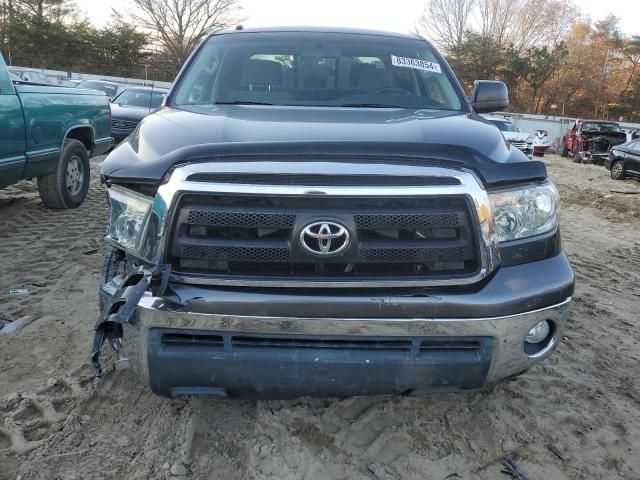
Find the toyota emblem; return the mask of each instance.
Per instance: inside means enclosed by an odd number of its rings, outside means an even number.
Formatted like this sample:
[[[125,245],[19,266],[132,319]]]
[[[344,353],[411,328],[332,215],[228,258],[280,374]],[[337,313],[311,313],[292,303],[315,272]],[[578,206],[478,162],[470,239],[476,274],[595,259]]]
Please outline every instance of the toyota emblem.
[[[300,234],[300,242],[303,248],[311,253],[319,255],[335,255],[345,250],[349,245],[350,236],[346,227],[337,223],[326,221],[322,221],[309,224],[303,228]]]

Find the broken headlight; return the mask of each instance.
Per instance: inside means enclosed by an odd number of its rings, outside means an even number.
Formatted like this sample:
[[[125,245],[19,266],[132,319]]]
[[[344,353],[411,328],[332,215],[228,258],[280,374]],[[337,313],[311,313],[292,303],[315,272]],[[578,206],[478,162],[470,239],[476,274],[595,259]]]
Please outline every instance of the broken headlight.
[[[112,240],[125,249],[136,252],[139,248],[144,231],[150,214],[152,203],[152,199],[139,194],[128,189],[117,186],[111,186],[108,190],[111,207],[109,234]]]
[[[559,210],[559,196],[557,190],[553,184],[550,182],[542,185],[490,193],[490,196],[496,228],[500,242],[514,240],[542,234],[557,229]]]

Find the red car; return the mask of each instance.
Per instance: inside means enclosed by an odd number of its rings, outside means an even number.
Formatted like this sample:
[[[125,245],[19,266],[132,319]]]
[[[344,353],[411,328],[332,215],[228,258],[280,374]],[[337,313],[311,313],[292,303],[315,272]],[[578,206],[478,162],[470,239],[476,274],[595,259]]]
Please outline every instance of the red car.
[[[622,131],[618,123],[606,121],[594,120],[583,120],[577,119],[563,139],[561,154],[562,157],[566,157],[571,153],[575,162],[580,163],[598,163],[602,164],[607,157],[611,147],[624,143],[626,140],[626,133]]]

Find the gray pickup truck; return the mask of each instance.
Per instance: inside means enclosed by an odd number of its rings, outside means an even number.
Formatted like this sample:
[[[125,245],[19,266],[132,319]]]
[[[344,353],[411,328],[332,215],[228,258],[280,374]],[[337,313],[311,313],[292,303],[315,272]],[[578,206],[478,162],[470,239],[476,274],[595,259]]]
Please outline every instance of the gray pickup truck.
[[[13,81],[0,55],[0,189],[24,179],[37,178],[38,188],[43,203],[50,208],[77,208],[83,201],[89,188],[90,172],[89,158],[106,152],[112,144],[109,103],[106,96],[101,92],[43,85],[20,81]]]
[[[430,44],[419,37],[357,30],[285,28],[225,31],[210,36],[195,51],[179,75],[162,108],[146,118],[105,160],[101,172],[112,204],[101,296],[101,313],[96,325],[92,361],[96,375],[102,374],[100,352],[106,341],[152,391],[164,396],[203,395],[268,398],[384,394],[416,395],[466,390],[520,374],[551,354],[565,329],[575,278],[560,242],[558,194],[542,162],[533,161],[506,142],[498,129],[477,114],[506,108],[509,98],[502,82],[477,81],[470,102],[446,62]]]

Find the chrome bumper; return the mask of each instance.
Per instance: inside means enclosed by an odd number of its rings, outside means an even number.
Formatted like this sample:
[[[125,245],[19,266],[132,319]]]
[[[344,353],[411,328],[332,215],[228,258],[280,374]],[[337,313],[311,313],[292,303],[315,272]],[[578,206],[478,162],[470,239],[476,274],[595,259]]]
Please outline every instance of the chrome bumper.
[[[124,325],[122,353],[129,361],[131,367],[143,383],[149,386],[148,341],[150,329],[158,328],[197,330],[201,331],[246,333],[259,334],[369,336],[402,337],[433,336],[490,337],[494,340],[489,370],[486,379],[487,383],[506,378],[526,370],[552,353],[562,335],[566,325],[571,297],[559,303],[548,307],[507,316],[480,318],[413,318],[409,319],[393,318],[332,318],[241,316],[195,313],[173,310],[165,299],[153,297],[148,293],[139,302],[135,318],[129,323]],[[555,329],[552,338],[544,349],[534,355],[527,355],[523,349],[524,338],[531,327],[544,319],[553,321]]]

